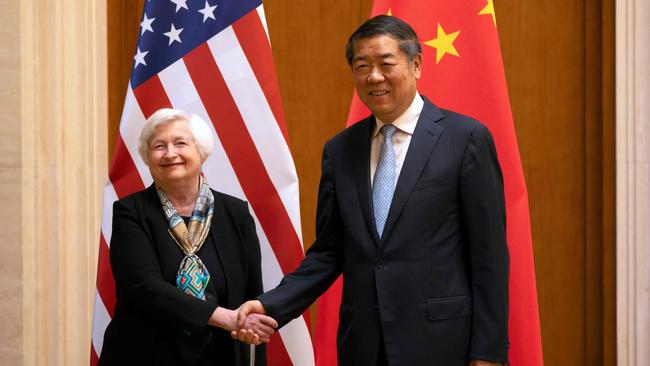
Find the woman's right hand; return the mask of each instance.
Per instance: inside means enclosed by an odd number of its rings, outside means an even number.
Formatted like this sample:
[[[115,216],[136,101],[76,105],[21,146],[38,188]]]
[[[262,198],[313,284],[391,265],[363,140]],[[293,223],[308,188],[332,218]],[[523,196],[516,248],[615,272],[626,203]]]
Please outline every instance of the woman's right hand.
[[[217,307],[209,319],[207,324],[217,327],[221,328],[228,331],[238,330],[239,328],[237,325],[237,312],[223,307]]]
[[[263,343],[268,343],[275,330],[278,325],[274,319],[268,316],[260,314],[250,314],[245,318],[241,327],[238,324],[238,315],[239,309],[235,310],[231,310],[223,307],[217,307],[209,319],[208,324],[230,331],[233,338],[237,339],[248,344],[259,345]]]

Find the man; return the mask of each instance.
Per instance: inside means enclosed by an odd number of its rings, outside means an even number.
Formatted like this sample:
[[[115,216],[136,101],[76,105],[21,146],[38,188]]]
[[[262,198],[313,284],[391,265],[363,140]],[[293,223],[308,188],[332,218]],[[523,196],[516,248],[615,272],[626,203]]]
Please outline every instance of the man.
[[[506,243],[505,212],[502,176],[492,138],[487,128],[471,118],[439,108],[418,94],[416,82],[420,77],[422,65],[421,47],[415,33],[409,25],[395,17],[378,16],[367,21],[350,36],[346,51],[357,93],[372,115],[335,136],[324,147],[317,213],[317,238],[296,271],[286,276],[277,288],[244,305],[239,313],[241,321],[251,312],[266,313],[283,325],[300,314],[343,273],[343,289],[338,336],[338,364],[351,366],[376,365],[499,365],[507,362],[508,275],[509,261]],[[246,337],[246,330],[232,336]]]

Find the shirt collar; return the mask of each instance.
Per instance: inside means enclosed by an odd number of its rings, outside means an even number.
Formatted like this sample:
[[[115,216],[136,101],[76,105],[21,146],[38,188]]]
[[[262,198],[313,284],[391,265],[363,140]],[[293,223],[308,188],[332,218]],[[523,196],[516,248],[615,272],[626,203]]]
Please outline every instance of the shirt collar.
[[[411,135],[413,134],[418,120],[424,105],[424,103],[421,97],[417,91],[416,92],[415,96],[409,107],[392,123],[398,130],[402,131]],[[373,135],[374,138],[378,134],[380,130],[386,123],[375,117],[376,121],[376,125]]]

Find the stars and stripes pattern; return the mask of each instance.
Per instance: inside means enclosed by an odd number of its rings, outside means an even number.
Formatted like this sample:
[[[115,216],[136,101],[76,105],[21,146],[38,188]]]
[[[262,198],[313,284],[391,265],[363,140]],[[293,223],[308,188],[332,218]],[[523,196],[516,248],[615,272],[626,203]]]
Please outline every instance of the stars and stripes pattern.
[[[112,316],[115,303],[115,286],[109,260],[113,201],[143,189],[152,183],[150,172],[137,153],[137,142],[141,128],[147,117],[159,108],[170,107],[194,113],[212,124],[216,140],[214,151],[204,164],[203,172],[212,188],[248,201],[255,221],[262,252],[263,281],[265,290],[276,287],[284,274],[295,269],[303,257],[297,176],[291,155],[263,8],[260,0],[158,0],[145,2],[131,77],[127,91],[114,154],[105,187],[90,365],[95,365],[101,352],[104,332]],[[269,365],[314,365],[308,318],[305,314],[286,325],[273,337],[268,349]]]

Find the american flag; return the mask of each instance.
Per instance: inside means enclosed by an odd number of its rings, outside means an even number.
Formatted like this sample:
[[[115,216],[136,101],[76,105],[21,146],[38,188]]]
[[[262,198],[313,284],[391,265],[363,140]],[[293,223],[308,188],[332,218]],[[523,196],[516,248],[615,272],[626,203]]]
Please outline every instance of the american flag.
[[[150,172],[137,153],[137,142],[141,128],[147,117],[160,108],[171,107],[194,113],[212,124],[216,142],[214,151],[204,164],[204,174],[212,188],[248,201],[255,221],[263,258],[262,265],[265,290],[274,288],[285,273],[292,271],[303,258],[297,177],[290,150],[263,8],[260,0],[153,0],[145,3],[132,72],[127,92],[114,155],[105,187],[90,365],[96,365],[102,347],[104,332],[112,316],[115,303],[115,286],[109,260],[113,201],[143,189],[152,183]],[[314,365],[314,358],[307,315],[296,319],[282,328],[268,346],[269,365]]]

